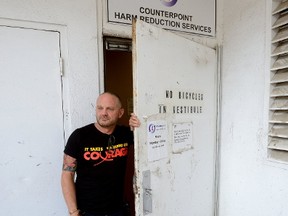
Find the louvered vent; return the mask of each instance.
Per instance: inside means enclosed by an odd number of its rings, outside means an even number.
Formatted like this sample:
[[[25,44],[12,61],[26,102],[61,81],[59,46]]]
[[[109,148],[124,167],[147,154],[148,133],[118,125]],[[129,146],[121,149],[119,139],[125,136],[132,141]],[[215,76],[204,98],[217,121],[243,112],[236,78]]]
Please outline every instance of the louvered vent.
[[[273,2],[275,10],[272,13],[273,26],[272,24],[272,32],[273,40],[272,38],[271,71],[271,77],[270,106],[270,114],[269,119],[270,127],[268,151],[271,158],[284,162],[288,162],[288,1],[278,1],[274,0]]]

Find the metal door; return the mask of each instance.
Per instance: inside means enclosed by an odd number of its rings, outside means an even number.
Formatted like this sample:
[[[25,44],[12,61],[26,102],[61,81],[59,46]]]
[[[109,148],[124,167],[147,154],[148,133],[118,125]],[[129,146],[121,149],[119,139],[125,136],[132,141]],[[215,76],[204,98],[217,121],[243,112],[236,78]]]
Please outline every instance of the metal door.
[[[0,192],[1,215],[29,215],[34,216],[39,215],[66,215],[66,210],[61,191],[60,180],[64,142],[62,99],[61,80],[59,62],[60,53],[59,40],[59,32],[45,31],[32,29],[5,27],[1,26],[0,31],[0,99],[1,103],[0,108],[0,117],[1,121],[0,130],[0,166],[1,174],[0,183],[1,187]]]
[[[134,110],[142,122],[142,126],[135,131],[135,165],[136,183],[135,187],[136,201],[136,215],[171,216],[213,216],[215,209],[215,176],[216,142],[217,68],[216,50],[212,49],[140,21],[133,24],[133,44]]]

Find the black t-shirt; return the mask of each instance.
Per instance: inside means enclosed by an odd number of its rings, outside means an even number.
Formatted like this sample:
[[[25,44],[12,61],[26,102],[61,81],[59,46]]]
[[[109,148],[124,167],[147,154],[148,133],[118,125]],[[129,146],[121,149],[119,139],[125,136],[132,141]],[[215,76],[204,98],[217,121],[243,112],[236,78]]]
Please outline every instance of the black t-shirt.
[[[66,154],[77,159],[76,182],[76,190],[77,204],[79,209],[93,213],[107,213],[112,212],[121,208],[123,201],[123,195],[126,164],[129,146],[133,143],[133,134],[128,127],[121,126],[117,126],[111,135],[104,134],[95,128],[94,124],[90,124],[74,131],[69,138],[66,146],[64,152]]]

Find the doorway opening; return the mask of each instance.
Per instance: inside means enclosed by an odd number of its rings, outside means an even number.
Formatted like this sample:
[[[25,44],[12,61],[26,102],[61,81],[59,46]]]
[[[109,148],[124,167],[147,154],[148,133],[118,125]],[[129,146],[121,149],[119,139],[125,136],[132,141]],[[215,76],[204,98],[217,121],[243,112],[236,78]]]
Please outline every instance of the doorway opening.
[[[132,41],[129,39],[118,38],[112,37],[104,37],[104,90],[115,93],[121,98],[122,105],[125,110],[125,112],[121,119],[119,120],[119,124],[129,126],[129,119],[130,115],[133,111],[133,87],[132,64]],[[124,199],[129,205],[131,216],[135,216],[135,210],[133,186],[134,164],[134,149],[132,146],[129,150],[127,166],[126,172],[125,187],[125,194]]]

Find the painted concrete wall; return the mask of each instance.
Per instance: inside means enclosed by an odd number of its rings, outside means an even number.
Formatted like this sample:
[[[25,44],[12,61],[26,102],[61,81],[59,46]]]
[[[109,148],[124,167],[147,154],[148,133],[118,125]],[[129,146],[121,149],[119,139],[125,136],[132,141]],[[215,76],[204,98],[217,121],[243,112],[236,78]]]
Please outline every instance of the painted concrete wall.
[[[231,0],[224,0],[223,33],[224,37],[223,44],[222,92],[221,145],[221,164],[220,187],[220,216],[254,216],[258,215],[265,216],[288,215],[288,204],[287,206],[288,192],[287,182],[288,176],[288,165],[286,165],[267,160],[266,151],[267,141],[268,125],[267,121],[268,117],[269,69],[270,60],[269,56],[270,48],[270,31],[271,1],[255,0],[245,0],[241,1]]]

